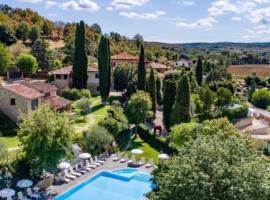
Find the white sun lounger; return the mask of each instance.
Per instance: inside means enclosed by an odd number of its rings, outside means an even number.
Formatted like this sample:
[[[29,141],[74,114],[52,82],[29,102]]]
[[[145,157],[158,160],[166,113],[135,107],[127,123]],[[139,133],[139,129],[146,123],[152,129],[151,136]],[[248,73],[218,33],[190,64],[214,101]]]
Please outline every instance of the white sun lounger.
[[[135,156],[133,155],[132,154],[131,159],[130,159],[126,162],[129,164],[131,164],[135,162]]]
[[[88,172],[84,169],[83,169],[81,164],[77,164],[76,166],[75,164],[75,170],[80,173],[83,174],[87,173]]]
[[[154,164],[153,159],[150,159],[148,163],[147,163],[145,167],[148,168],[150,168],[154,166]]]
[[[37,199],[41,198],[40,197],[40,195],[32,193],[32,192],[31,188],[27,188],[27,195],[32,198]]]
[[[80,177],[82,174],[75,171],[74,170],[72,166],[69,170],[70,174],[76,176],[76,177]]]
[[[95,169],[96,167],[96,165],[90,164],[89,160],[86,160],[86,168],[88,168]]]
[[[101,160],[100,161],[96,155],[94,158],[96,160],[94,161],[103,165],[105,162]]]
[[[115,162],[120,160],[120,156],[118,154],[114,154],[116,155],[113,155],[113,161],[115,161]]]
[[[69,174],[67,170],[64,170],[64,174],[66,178],[73,180],[77,177],[76,176]]]
[[[22,193],[21,191],[17,193],[18,199],[19,200],[31,200],[22,194],[24,193]]]
[[[124,163],[127,162],[128,158],[128,155],[124,155],[124,156],[121,160],[120,158],[120,163]]]
[[[102,166],[101,165],[100,163],[96,162],[91,158],[90,157],[91,163],[92,164],[93,164],[97,166],[98,167]]]
[[[145,158],[143,156],[140,161],[137,163],[141,166],[143,166],[145,163]]]

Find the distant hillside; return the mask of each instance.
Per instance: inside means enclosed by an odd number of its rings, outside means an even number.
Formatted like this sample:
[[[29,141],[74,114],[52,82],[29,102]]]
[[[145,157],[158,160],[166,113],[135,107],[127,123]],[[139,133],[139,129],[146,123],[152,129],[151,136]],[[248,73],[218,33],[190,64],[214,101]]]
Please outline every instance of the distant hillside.
[[[270,42],[262,43],[240,43],[226,42],[208,43],[204,42],[198,43],[169,43],[151,42],[147,42],[147,44],[152,44],[159,45],[166,48],[175,48],[200,49],[241,49],[247,49],[266,48],[266,49],[270,48]]]

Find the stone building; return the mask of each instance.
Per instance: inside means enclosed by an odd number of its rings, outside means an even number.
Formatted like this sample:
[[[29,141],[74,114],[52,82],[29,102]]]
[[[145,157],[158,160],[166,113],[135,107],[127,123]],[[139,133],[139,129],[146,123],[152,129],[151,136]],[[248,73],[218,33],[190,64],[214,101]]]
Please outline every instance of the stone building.
[[[60,110],[69,109],[71,104],[69,100],[63,98],[56,95],[57,89],[56,87],[41,81],[33,81],[29,82],[24,80],[18,81],[7,84],[0,85],[0,110],[8,117],[15,122],[19,122],[18,116],[19,118],[20,113],[27,113],[34,110],[39,106],[44,103],[48,104],[52,109]]]

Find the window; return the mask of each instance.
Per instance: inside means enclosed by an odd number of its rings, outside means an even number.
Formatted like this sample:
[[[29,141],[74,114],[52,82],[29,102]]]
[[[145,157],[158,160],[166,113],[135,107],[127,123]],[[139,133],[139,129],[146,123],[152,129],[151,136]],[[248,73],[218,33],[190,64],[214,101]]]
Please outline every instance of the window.
[[[98,79],[99,79],[99,74],[97,74],[99,73],[95,74],[95,78]]]
[[[35,99],[31,101],[31,109],[34,110],[38,107],[38,99]]]
[[[64,79],[67,79],[69,77],[66,75],[64,75]]]
[[[50,95],[50,93],[45,93],[44,97],[49,97]]]
[[[97,87],[97,91],[100,91],[100,87],[98,85]]]
[[[61,75],[56,75],[56,79],[61,79]]]
[[[15,98],[11,98],[10,101],[10,105],[16,105],[16,101]]]

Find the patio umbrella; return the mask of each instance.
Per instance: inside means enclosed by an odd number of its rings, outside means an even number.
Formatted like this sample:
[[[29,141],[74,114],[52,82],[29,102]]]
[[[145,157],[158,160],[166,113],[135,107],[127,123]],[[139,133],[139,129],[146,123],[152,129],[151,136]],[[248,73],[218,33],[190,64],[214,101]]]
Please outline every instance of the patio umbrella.
[[[28,179],[24,179],[17,182],[17,187],[22,188],[27,188],[32,186],[33,185],[33,181],[32,181]]]
[[[170,156],[166,154],[161,154],[157,157],[162,160],[166,160],[170,159]]]
[[[135,155],[143,154],[143,150],[139,149],[134,149],[130,152]]]
[[[4,188],[6,189],[2,189],[0,192],[0,197],[5,198],[11,197],[15,195],[15,191],[14,190],[9,188]]]
[[[83,153],[79,155],[79,158],[85,160],[90,158],[92,156],[88,153]]]
[[[57,168],[61,170],[64,170],[70,168],[71,164],[70,166],[70,163],[64,162],[62,162],[58,164]]]

